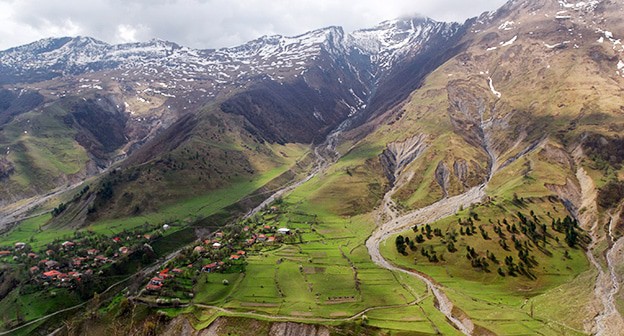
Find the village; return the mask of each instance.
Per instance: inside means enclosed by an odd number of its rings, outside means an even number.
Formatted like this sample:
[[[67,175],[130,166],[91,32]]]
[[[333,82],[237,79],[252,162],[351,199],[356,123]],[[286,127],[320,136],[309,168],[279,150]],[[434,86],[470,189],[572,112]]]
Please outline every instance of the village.
[[[193,286],[201,275],[218,272],[223,273],[232,273],[245,272],[247,254],[278,248],[283,243],[295,242],[297,233],[288,228],[268,224],[278,224],[275,220],[281,213],[279,207],[273,206],[264,211],[257,217],[225,226],[221,230],[211,233],[209,237],[183,249],[178,256],[163,266],[160,270],[155,272],[135,299],[144,303],[162,305],[175,305],[187,303],[193,298]],[[223,286],[230,285],[225,280]]]
[[[114,263],[122,260],[136,251],[140,251],[149,256],[150,242],[159,237],[170,228],[167,223],[161,227],[146,225],[131,231],[123,231],[111,237],[104,235],[98,235],[88,232],[75,232],[73,236],[64,240],[58,240],[46,245],[45,249],[36,252],[28,243],[18,242],[11,246],[0,247],[0,261],[10,264],[27,268],[30,284],[38,287],[75,288],[84,279],[104,274],[104,270]]]
[[[0,261],[23,269],[28,278],[26,282],[38,290],[57,288],[65,288],[72,290],[82,287],[85,281],[117,275],[113,270],[116,266],[133,258],[139,260],[142,266],[153,264],[160,257],[154,252],[152,245],[157,239],[162,238],[176,229],[169,224],[157,225],[146,225],[111,236],[77,231],[72,237],[50,243],[43,249],[36,251],[28,243],[18,242],[11,246],[0,247]],[[287,228],[267,224],[264,218],[277,218],[280,212],[278,206],[272,206],[254,218],[230,224],[184,248],[171,260],[167,262],[149,277],[137,296],[138,301],[159,304],[184,301],[193,297],[192,290],[196,279],[204,273],[225,272],[244,272],[246,263],[245,259],[248,253],[253,253],[259,250],[278,247],[283,242],[294,241],[296,233]]]

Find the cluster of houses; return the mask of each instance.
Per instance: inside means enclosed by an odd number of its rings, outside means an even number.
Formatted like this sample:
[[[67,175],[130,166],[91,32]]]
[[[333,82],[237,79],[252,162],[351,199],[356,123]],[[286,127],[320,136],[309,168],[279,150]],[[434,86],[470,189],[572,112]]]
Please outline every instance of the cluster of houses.
[[[45,286],[64,287],[72,288],[81,281],[84,276],[89,276],[99,271],[106,265],[131,253],[134,247],[150,242],[152,235],[146,234],[129,234],[121,236],[109,237],[99,236],[95,238],[70,240],[49,244],[46,249],[37,253],[31,252],[31,246],[22,242],[15,243],[14,246],[0,251],[0,259],[7,258],[16,263],[23,264],[28,268],[32,283]]]
[[[243,226],[242,233],[236,234],[225,233],[222,231],[215,232],[209,239],[206,239],[192,248],[192,253],[197,261],[184,266],[180,266],[169,271],[169,268],[160,271],[152,277],[145,287],[148,294],[158,294],[166,287],[170,279],[183,272],[182,268],[194,269],[205,273],[222,272],[226,270],[229,266],[234,265],[243,261],[247,254],[244,248],[249,248],[256,244],[262,244],[264,245],[278,243],[282,240],[283,236],[292,234],[289,228],[277,228],[266,225],[262,225],[257,227]]]
[[[146,290],[153,292],[161,291],[166,282],[171,279],[178,275],[182,274],[183,270],[179,268],[175,268],[171,269],[171,270],[167,268],[159,271],[157,275],[152,278],[146,286]]]

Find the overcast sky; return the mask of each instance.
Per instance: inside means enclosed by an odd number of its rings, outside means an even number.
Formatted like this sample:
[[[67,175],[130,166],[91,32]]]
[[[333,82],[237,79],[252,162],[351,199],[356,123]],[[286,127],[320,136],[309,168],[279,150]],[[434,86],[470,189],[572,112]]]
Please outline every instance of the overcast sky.
[[[420,14],[442,21],[463,21],[480,13],[498,8],[506,0],[196,0],[0,0],[0,50],[32,42],[45,37],[76,36],[90,36],[111,43],[145,41],[156,38],[172,41],[185,46],[204,49],[234,46],[264,35],[278,34],[293,36],[310,30],[332,25],[343,26],[346,31],[369,27],[385,20],[404,16]]]

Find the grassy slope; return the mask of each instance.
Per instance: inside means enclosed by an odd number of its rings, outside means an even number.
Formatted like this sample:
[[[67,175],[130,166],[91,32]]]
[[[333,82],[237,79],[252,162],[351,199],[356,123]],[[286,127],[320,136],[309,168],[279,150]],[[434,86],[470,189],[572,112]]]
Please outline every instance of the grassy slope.
[[[53,313],[59,310],[76,305],[80,303],[80,299],[74,294],[65,289],[58,289],[48,292],[39,292],[31,294],[20,294],[18,288],[9,293],[4,299],[0,301],[0,313],[3,317],[4,321],[7,322],[15,319],[18,311],[22,318],[26,321],[32,320],[47,314]]]
[[[44,108],[40,111],[32,111],[21,115],[3,128],[4,135],[0,139],[1,148],[9,148],[7,157],[15,166],[15,173],[9,179],[0,185],[1,191],[10,194],[21,193],[25,190],[32,192],[41,192],[52,188],[66,176],[77,174],[83,170],[89,159],[86,151],[74,139],[76,132],[63,123],[63,117],[66,113],[58,103]]]
[[[187,223],[198,218],[207,217],[238,201],[269,182],[292,167],[299,158],[305,154],[305,147],[296,145],[289,145],[275,149],[289,154],[288,159],[284,161],[282,165],[274,168],[250,180],[239,181],[225,188],[217,190],[207,194],[188,198],[163,208],[157,211],[140,216],[129,217],[98,221],[84,228],[99,233],[111,235],[126,229],[130,229],[141,225],[147,222],[152,224],[182,221]],[[3,242],[7,244],[11,244],[19,241],[31,243],[35,248],[44,246],[53,240],[73,233],[75,229],[60,227],[46,227],[45,225],[51,217],[48,213],[22,222],[18,226],[2,236]]]
[[[239,117],[222,113],[208,106],[189,122],[177,123],[153,142],[145,146],[123,164],[120,172],[113,172],[102,180],[112,183],[112,196],[107,199],[98,196],[92,206],[95,211],[88,216],[90,222],[127,217],[139,217],[145,214],[157,212],[186,200],[192,202],[196,195],[206,195],[219,190],[229,190],[234,192],[233,197],[240,197],[260,187],[270,180],[287,170],[303,159],[309,146],[301,144],[271,144],[257,139],[245,130],[246,122]],[[207,199],[198,199],[202,206],[211,199],[209,195]],[[206,207],[219,207],[224,204],[213,204]],[[96,192],[101,187],[96,186]]]
[[[578,299],[588,300],[586,292],[578,290],[583,287],[591,286],[591,272],[584,272],[589,268],[589,264],[581,248],[571,249],[563,242],[563,234],[552,232],[562,243],[558,243],[551,239],[547,248],[553,255],[549,256],[532,247],[531,255],[535,256],[538,264],[533,270],[537,278],[533,280],[523,276],[511,276],[501,277],[495,270],[499,267],[505,269],[503,259],[507,256],[511,256],[518,261],[515,248],[510,245],[510,251],[504,251],[498,243],[499,237],[492,229],[494,224],[489,223],[506,218],[511,224],[518,210],[526,214],[532,210],[546,223],[550,223],[550,216],[557,218],[568,214],[561,204],[548,201],[536,201],[520,208],[505,202],[476,207],[473,211],[479,215],[479,221],[475,221],[476,226],[483,225],[492,240],[484,240],[478,230],[476,235],[470,236],[461,235],[456,244],[457,252],[449,253],[439,239],[428,240],[416,246],[433,247],[443,262],[431,263],[421,253],[408,250],[408,256],[399,255],[393,243],[396,235],[387,240],[382,246],[382,252],[388,259],[399,265],[425,273],[447,288],[446,292],[453,302],[480,324],[497,333],[506,334],[516,332],[532,334],[538,332],[549,334],[572,333],[583,329],[584,311],[578,308]],[[500,264],[496,265],[490,261],[489,273],[473,268],[465,257],[467,245],[474,247],[479,255],[484,256],[486,250],[495,254]],[[466,210],[456,215],[432,224],[432,228],[440,228],[443,233],[454,230],[459,231],[458,218],[467,218],[470,211]],[[401,234],[414,239],[415,233],[410,230]],[[554,298],[558,302],[558,309],[552,309],[553,305],[549,300]],[[571,259],[563,257],[566,250],[570,253]],[[530,316],[532,305],[534,316]],[[508,240],[511,235],[506,231]]]

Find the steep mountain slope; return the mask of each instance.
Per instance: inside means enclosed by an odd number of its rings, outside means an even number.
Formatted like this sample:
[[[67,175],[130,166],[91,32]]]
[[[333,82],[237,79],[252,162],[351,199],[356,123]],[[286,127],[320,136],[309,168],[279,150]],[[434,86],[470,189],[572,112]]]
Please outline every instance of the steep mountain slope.
[[[605,30],[610,37],[622,23],[602,14],[617,12],[608,2],[590,7],[568,9],[584,19],[558,18],[571,5],[533,1],[528,2],[511,2],[497,12],[487,14],[476,20],[461,42],[466,48],[428,77],[425,85],[414,93],[401,109],[391,110],[361,128],[365,135],[373,126],[377,129],[357,146],[388,147],[386,152],[395,155],[406,139],[417,136],[427,148],[420,156],[428,159],[404,164],[403,182],[395,197],[404,207],[416,207],[446,195],[454,195],[488,180],[492,174],[508,166],[519,156],[547,143],[556,143],[555,148],[563,147],[570,153],[581,141],[581,134],[592,131],[610,135],[619,123],[621,75],[616,71],[621,52],[617,39],[612,42],[605,37]],[[589,22],[602,20],[602,31]],[[351,137],[359,138],[357,129]],[[551,192],[542,187],[542,194]],[[508,189],[494,188],[499,192]]]
[[[448,48],[461,32],[460,25],[440,23],[423,18],[388,21],[374,28],[346,34],[338,27],[324,28],[295,37],[265,36],[238,47],[215,50],[195,50],[158,40],[142,43],[111,45],[87,37],[48,39],[0,52],[0,81],[13,92],[31,92],[42,97],[21,110],[8,110],[6,119],[8,132],[3,144],[8,148],[2,160],[4,205],[95,175],[136,152],[122,168],[124,190],[116,192],[116,198],[134,189],[140,193],[120,211],[114,205],[128,202],[95,200],[101,207],[104,202],[112,204],[111,212],[121,216],[132,214],[128,209],[145,209],[149,211],[191,192],[201,193],[228,185],[235,179],[253,177],[276,167],[251,162],[283,162],[273,154],[281,152],[273,144],[318,143],[345,119],[360,114],[362,119],[384,106],[385,102],[398,101],[418,85],[423,76],[435,66],[430,60],[438,48]],[[148,181],[157,190],[175,190],[170,197],[147,197],[138,186]],[[421,72],[419,76],[401,77],[395,69],[408,61]],[[218,159],[232,150],[238,164],[234,169],[219,168],[224,161]],[[207,175],[189,189],[182,181],[205,170]],[[195,159],[214,163],[193,164],[180,151],[195,152]],[[175,169],[165,168],[151,169],[174,162]],[[136,178],[144,173],[147,180]],[[75,154],[66,155],[70,147]],[[148,147],[136,153],[147,142]],[[200,142],[203,150],[195,150]]]
[[[613,225],[609,213],[616,213],[621,197],[615,195],[616,186],[604,189],[614,202],[602,209],[596,209],[588,195],[592,190],[584,177],[587,170],[598,185],[621,178],[621,167],[615,147],[622,124],[622,87],[624,83],[620,65],[624,51],[618,38],[623,33],[624,25],[617,13],[623,12],[622,2],[612,1],[572,2],[560,1],[510,1],[498,11],[484,14],[474,21],[460,43],[464,48],[427,77],[423,85],[400,106],[374,118],[344,137],[350,145],[343,147],[347,153],[365,153],[370,161],[377,155],[393,185],[382,201],[383,218],[403,221],[401,215],[428,205],[437,206],[478,187],[486,188],[487,197],[483,207],[471,207],[471,212],[489,211],[490,203],[503,207],[505,203],[526,199],[544,209],[551,206],[543,200],[556,198],[581,219],[580,224],[594,239],[587,256],[593,264],[579,279],[560,288],[571,296],[595,285],[596,291],[580,299],[587,303],[581,311],[570,303],[559,301],[566,316],[544,312],[549,318],[556,318],[575,329],[602,334],[615,334],[622,322],[613,293],[619,293],[621,278],[605,270],[619,267],[603,256],[617,253],[610,248],[620,237],[605,235]],[[461,291],[467,295],[478,298],[478,292]],[[460,226],[449,224],[448,229],[459,232]],[[467,314],[484,314],[478,309]],[[593,280],[598,270],[599,275],[596,284]],[[558,294],[545,294],[550,299]]]

